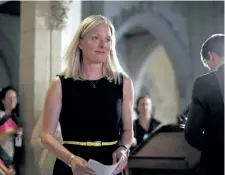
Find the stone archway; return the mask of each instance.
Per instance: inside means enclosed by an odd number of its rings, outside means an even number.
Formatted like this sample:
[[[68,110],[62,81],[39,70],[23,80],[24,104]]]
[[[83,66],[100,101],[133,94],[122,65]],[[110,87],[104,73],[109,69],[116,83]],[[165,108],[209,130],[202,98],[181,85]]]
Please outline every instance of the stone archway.
[[[185,102],[187,98],[188,84],[186,84],[187,80],[191,80],[191,76],[192,74],[190,69],[187,68],[191,67],[191,63],[189,59],[188,58],[188,52],[187,48],[184,47],[182,43],[180,43],[180,39],[176,36],[171,27],[168,23],[159,19],[152,15],[153,14],[149,12],[145,12],[138,15],[129,18],[121,27],[117,29],[117,40],[118,42],[122,36],[129,30],[136,26],[140,26],[144,28],[149,31],[152,35],[154,35],[158,42],[159,43],[164,47],[170,58],[172,63],[172,68],[174,69],[175,73],[176,81],[179,93],[179,97],[181,106],[178,111],[181,111],[184,105],[184,100]],[[134,80],[135,87],[137,84],[137,77],[141,77],[140,73]]]
[[[118,56],[123,67],[129,74],[134,80],[136,77],[139,73],[139,69],[137,69],[137,67],[141,67],[142,63],[144,62],[150,51],[154,48],[153,44],[156,40],[156,39],[149,31],[144,28],[137,25],[132,28],[131,28],[125,32],[123,36],[118,40],[117,41],[117,50]],[[136,90],[135,93],[136,95]]]
[[[179,95],[177,87],[176,79],[174,70],[172,66],[172,62],[167,53],[162,45],[157,44],[154,49],[154,50],[150,52],[143,62],[140,68],[140,75],[141,75],[137,81],[137,85],[139,90],[139,95],[141,92],[141,88],[144,86],[148,87],[151,98],[152,98],[153,104],[156,110],[155,117],[159,120],[164,123],[174,123],[177,121],[176,116],[179,109]]]
[[[118,41],[118,47],[117,51],[124,56],[123,60],[126,64],[127,70],[126,70],[133,79],[135,79],[134,83],[135,85],[135,99],[140,95],[147,92],[152,97],[153,104],[156,108],[156,118],[164,123],[172,123],[176,122],[176,116],[178,109],[179,104],[178,99],[176,80],[174,77],[174,71],[172,65],[171,60],[168,56],[162,45],[160,45],[152,35],[146,30],[137,26],[135,28],[131,28],[130,31],[126,31],[125,35]],[[122,50],[126,53],[121,53]],[[164,78],[165,75],[168,78]],[[171,92],[169,94],[167,90]],[[134,41],[137,43],[132,43]],[[173,101],[173,103],[170,102]]]

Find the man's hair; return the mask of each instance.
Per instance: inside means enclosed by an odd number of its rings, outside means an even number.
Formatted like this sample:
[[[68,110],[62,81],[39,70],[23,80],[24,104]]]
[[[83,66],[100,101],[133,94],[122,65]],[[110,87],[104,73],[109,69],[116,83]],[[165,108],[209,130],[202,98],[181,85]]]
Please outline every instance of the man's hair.
[[[209,60],[209,57],[208,52],[213,52],[219,56],[220,57],[224,57],[224,37],[225,35],[223,34],[215,34],[211,36],[202,44],[202,45],[200,53],[202,61],[203,61],[203,63],[207,60]]]
[[[138,107],[141,100],[145,98],[147,98],[151,99],[150,95],[149,94],[145,94],[140,96],[139,96],[136,101],[136,107],[134,109],[137,114],[138,116],[139,114]],[[155,112],[155,107],[156,106],[152,105],[152,116],[154,116]]]

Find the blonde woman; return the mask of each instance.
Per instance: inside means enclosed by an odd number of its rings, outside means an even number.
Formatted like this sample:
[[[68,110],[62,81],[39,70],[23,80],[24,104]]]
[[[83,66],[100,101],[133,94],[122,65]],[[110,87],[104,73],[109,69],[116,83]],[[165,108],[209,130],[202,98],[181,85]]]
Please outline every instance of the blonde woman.
[[[54,166],[53,175],[73,175],[96,174],[97,172],[87,167],[87,160],[93,159],[107,165],[111,165],[121,159],[121,162],[113,174],[121,174],[127,163],[130,147],[132,143],[133,133],[132,119],[133,99],[133,87],[132,80],[123,72],[118,60],[115,47],[115,30],[113,25],[106,17],[99,15],[92,15],[83,20],[76,33],[69,48],[64,60],[64,68],[61,74],[55,77],[49,87],[46,95],[43,112],[43,126],[42,141],[44,146],[58,157]],[[54,136],[58,121],[60,122],[63,141],[62,145]]]

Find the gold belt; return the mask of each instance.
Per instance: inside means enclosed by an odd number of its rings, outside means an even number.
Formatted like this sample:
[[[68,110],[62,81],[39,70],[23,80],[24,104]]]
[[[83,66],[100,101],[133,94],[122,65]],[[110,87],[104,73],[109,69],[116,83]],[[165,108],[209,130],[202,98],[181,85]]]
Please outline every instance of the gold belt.
[[[69,144],[83,146],[91,146],[96,147],[105,146],[109,146],[114,145],[118,143],[118,141],[107,142],[97,141],[92,142],[88,141],[86,142],[72,141],[64,141],[65,144]]]

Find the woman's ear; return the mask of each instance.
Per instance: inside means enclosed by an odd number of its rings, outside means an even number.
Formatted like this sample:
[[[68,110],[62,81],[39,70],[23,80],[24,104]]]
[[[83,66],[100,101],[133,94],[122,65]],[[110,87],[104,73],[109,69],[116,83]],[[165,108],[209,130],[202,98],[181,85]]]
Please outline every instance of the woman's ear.
[[[82,39],[79,39],[78,48],[82,50]]]

